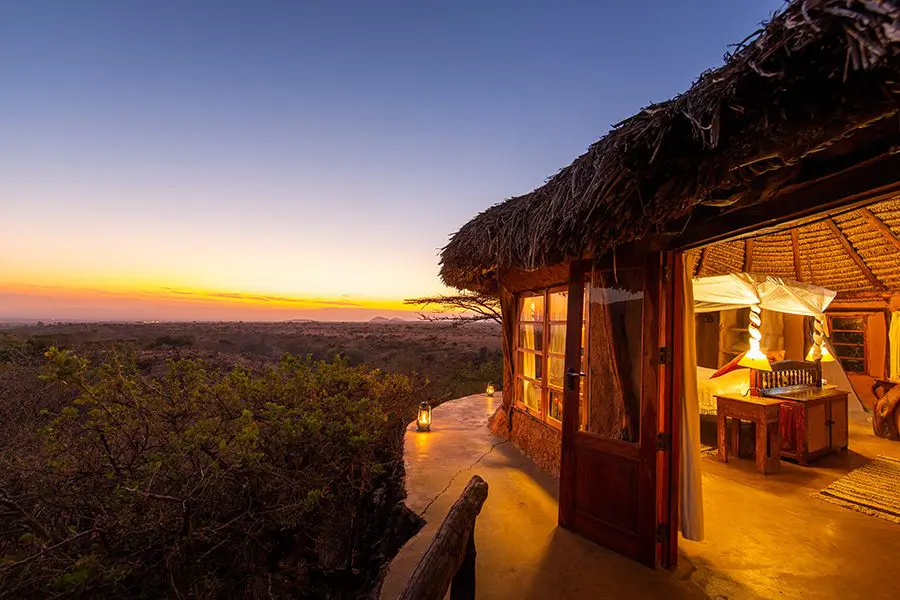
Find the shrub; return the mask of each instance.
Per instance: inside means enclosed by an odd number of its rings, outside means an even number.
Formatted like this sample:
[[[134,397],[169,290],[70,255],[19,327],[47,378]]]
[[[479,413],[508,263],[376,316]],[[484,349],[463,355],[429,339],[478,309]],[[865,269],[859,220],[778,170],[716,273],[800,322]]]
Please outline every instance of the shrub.
[[[173,336],[169,335],[164,335],[156,338],[146,346],[149,349],[174,348],[184,348],[191,347],[194,343],[194,338],[189,335],[177,335]]]
[[[133,359],[112,354],[94,364],[67,351],[50,348],[42,379],[69,400],[56,410],[46,410],[15,448],[0,449],[0,598],[84,597],[240,597],[357,598],[377,580],[381,567],[403,540],[392,539],[389,529],[402,511],[403,429],[416,401],[409,378],[349,365],[340,358],[328,363],[290,356],[257,371],[215,369],[199,360],[171,360],[164,375],[154,378],[139,374]]]

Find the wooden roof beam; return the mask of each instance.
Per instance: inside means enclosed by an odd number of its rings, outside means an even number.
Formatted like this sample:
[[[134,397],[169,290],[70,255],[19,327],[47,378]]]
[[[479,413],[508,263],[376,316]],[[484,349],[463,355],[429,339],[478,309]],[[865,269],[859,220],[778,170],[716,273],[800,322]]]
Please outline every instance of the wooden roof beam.
[[[883,154],[813,180],[786,185],[778,189],[768,201],[710,216],[704,221],[695,223],[685,230],[673,246],[684,249],[726,240],[749,234],[758,236],[770,228],[775,228],[790,221],[811,217],[828,211],[857,209],[871,203],[896,197],[900,192],[900,179],[896,175],[900,170],[900,154]]]
[[[802,273],[800,253],[799,250],[799,235],[797,229],[794,228],[790,230],[791,236],[793,259],[795,275],[795,281],[802,282],[804,281]]]
[[[874,274],[855,250],[833,219],[827,219],[825,222],[842,245],[844,249],[853,260],[862,273],[869,282],[876,290],[881,291],[885,290],[885,286]]]
[[[897,238],[888,225],[871,212],[868,208],[862,208],[858,211],[872,227],[878,231],[898,250],[900,250],[900,239]]]
[[[696,271],[696,277],[701,277],[702,271],[705,265],[706,260],[708,251],[710,247],[708,246],[702,248],[698,261]]]
[[[745,243],[744,266],[743,271],[750,274],[753,264],[753,251],[754,241],[752,238],[746,240]]]

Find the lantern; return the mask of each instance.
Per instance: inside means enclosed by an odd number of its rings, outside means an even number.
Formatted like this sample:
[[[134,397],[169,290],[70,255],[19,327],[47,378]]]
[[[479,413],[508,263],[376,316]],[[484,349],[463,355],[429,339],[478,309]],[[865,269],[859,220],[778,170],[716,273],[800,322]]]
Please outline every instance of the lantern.
[[[486,395],[489,397],[493,397],[495,392],[495,388],[493,384],[489,383],[486,388]]]
[[[749,349],[741,358],[737,365],[751,368],[762,371],[771,371],[772,369],[767,356],[761,351],[760,344],[762,336],[760,331],[761,319],[761,309],[759,305],[755,304],[750,307],[749,323],[748,327],[749,335]]]
[[[424,432],[430,431],[430,429],[432,418],[432,409],[430,405],[426,400],[420,403],[418,410],[417,423],[417,430]]]

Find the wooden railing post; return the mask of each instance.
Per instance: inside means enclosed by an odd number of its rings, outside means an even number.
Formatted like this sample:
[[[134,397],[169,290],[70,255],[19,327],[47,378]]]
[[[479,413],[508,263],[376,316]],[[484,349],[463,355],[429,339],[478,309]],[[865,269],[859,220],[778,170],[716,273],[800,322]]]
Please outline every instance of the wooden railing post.
[[[452,600],[475,600],[475,558],[476,554],[474,536],[475,521],[488,495],[488,485],[481,477],[474,475],[440,526],[435,536],[397,600],[443,600],[449,588]]]
[[[452,581],[450,589],[450,600],[475,600],[476,580],[476,553],[474,533],[474,524],[469,534],[465,554],[462,562]]]

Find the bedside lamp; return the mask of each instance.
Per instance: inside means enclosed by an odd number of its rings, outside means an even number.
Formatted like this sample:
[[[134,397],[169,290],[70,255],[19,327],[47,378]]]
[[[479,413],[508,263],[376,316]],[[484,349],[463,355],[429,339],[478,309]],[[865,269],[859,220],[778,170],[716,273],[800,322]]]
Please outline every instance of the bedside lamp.
[[[825,344],[824,327],[821,319],[816,316],[813,335],[813,343],[805,359],[806,361],[813,362],[819,360],[824,363],[837,361]]]
[[[771,371],[772,369],[767,356],[761,350],[760,345],[762,337],[759,328],[761,324],[761,310],[758,304],[750,306],[750,322],[748,327],[749,335],[749,349],[741,358],[738,362],[739,366],[747,367],[762,371]]]

